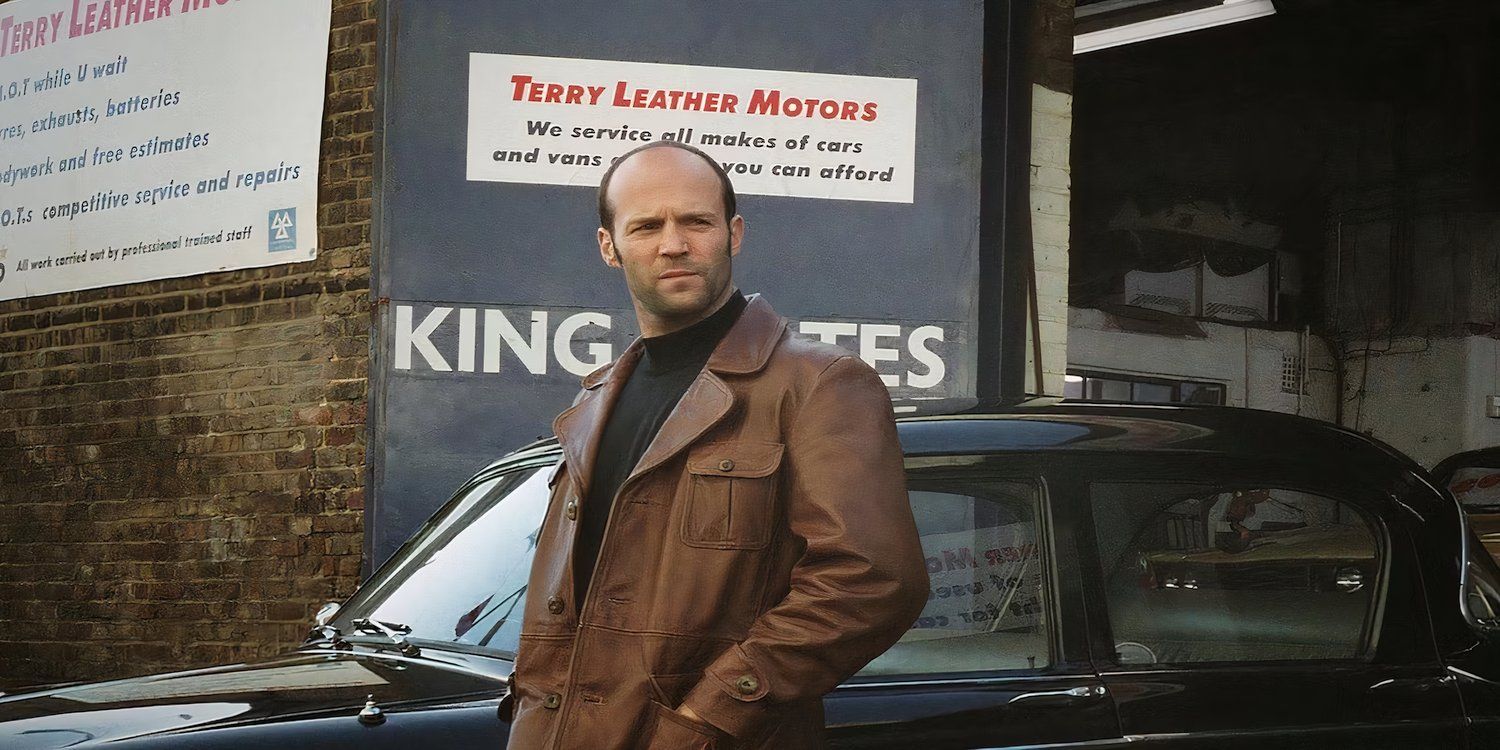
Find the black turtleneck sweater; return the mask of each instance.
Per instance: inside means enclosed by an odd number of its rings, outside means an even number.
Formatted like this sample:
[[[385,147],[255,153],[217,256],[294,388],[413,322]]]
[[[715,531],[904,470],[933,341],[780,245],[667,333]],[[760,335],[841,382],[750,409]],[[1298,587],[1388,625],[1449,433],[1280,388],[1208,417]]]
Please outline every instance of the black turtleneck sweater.
[[[748,302],[743,295],[737,291],[714,313],[689,327],[660,336],[644,338],[642,356],[621,391],[601,436],[587,496],[581,506],[575,553],[575,588],[579,607],[584,601],[616,493],[653,440],[677,403],[706,364],[714,349],[738,318]]]

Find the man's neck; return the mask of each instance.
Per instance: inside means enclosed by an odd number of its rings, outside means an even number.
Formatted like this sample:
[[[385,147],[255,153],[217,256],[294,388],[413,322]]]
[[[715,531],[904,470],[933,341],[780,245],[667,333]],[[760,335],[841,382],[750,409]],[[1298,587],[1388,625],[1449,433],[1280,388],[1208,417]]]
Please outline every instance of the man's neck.
[[[712,314],[689,326],[661,336],[643,337],[641,342],[644,348],[641,364],[647,372],[662,373],[687,367],[695,371],[702,368],[717,346],[737,320],[747,303],[742,295],[735,293]]]
[[[719,310],[738,291],[736,286],[730,284],[717,300],[691,317],[673,318],[666,318],[649,313],[643,310],[637,301],[631,300],[636,310],[639,328],[643,337],[652,338],[666,335],[689,327],[709,317]]]

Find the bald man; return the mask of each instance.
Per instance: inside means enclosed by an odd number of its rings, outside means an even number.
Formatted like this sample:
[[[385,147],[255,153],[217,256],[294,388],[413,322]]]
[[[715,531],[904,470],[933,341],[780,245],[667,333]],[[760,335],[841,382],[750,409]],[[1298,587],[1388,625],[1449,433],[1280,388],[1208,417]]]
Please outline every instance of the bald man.
[[[509,704],[514,716],[509,745],[520,750],[654,750],[821,747],[824,694],[894,643],[915,619],[928,598],[927,574],[908,501],[888,391],[871,368],[845,350],[795,335],[760,294],[746,298],[733,282],[732,263],[746,235],[731,181],[718,163],[695,147],[656,141],[625,154],[606,171],[598,191],[600,255],[625,281],[642,335],[615,361],[584,377],[579,397],[553,423],[564,454],[537,542]]]

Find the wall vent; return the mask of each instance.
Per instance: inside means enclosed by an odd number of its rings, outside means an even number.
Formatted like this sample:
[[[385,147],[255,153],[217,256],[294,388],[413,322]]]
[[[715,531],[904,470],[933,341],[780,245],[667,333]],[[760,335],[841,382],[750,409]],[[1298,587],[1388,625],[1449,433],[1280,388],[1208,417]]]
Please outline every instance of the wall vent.
[[[1306,395],[1305,384],[1303,380],[1302,357],[1294,354],[1282,353],[1281,382],[1281,392],[1289,394]]]
[[[1192,316],[1192,308],[1188,300],[1157,294],[1143,294],[1133,295],[1128,302],[1129,306],[1161,310],[1185,316]]]

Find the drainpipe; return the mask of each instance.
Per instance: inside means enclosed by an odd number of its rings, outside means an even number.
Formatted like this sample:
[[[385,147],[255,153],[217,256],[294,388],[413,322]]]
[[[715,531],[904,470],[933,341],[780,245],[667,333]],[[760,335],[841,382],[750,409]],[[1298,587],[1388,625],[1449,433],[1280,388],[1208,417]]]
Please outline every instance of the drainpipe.
[[[1030,227],[1031,77],[1029,73],[1031,10],[1033,0],[984,0],[984,56],[982,72],[982,97],[978,314],[976,329],[976,396],[1016,403],[1025,398],[1027,306],[1027,269],[1033,252]]]

